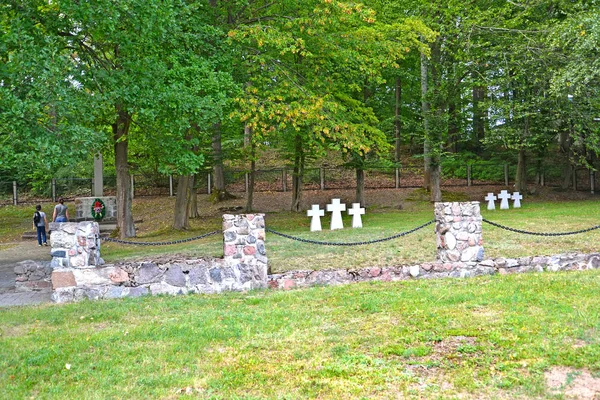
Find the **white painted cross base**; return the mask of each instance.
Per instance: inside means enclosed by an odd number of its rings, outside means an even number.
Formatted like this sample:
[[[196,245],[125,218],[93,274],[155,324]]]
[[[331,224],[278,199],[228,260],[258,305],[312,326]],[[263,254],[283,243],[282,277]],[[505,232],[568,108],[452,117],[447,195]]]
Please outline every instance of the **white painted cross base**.
[[[340,203],[340,199],[332,199],[332,203],[326,206],[328,212],[332,212],[330,230],[343,229],[343,225],[342,216],[341,212],[346,210],[346,205]]]
[[[487,209],[490,210],[495,210],[495,200],[497,200],[497,197],[492,193],[488,193],[488,195],[484,198],[487,202],[488,201]]]
[[[511,196],[506,190],[502,190],[500,194],[498,196],[499,199],[501,199],[500,209],[509,209],[509,205],[508,200],[509,198],[510,200]]]
[[[518,192],[514,192],[511,198],[514,201],[513,206],[515,208],[520,208],[521,206],[521,202],[520,202],[523,198],[523,196]]]
[[[325,210],[321,210],[318,205],[312,205],[311,209],[307,211],[307,216],[312,217],[311,222],[310,228],[311,232],[314,231],[320,231],[322,230],[320,217],[324,216],[325,212]]]
[[[362,220],[361,215],[365,215],[365,208],[361,208],[359,203],[352,203],[352,208],[348,209],[348,214],[353,216],[352,221],[352,227],[355,228],[362,228]]]

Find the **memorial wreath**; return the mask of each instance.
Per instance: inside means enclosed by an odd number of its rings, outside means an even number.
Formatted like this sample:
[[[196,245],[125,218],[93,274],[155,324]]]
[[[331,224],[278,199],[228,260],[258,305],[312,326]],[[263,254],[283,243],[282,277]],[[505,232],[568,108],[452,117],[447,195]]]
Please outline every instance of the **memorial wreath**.
[[[105,204],[101,199],[97,198],[93,201],[91,209],[91,214],[94,219],[95,220],[99,221],[103,219],[106,213],[106,208]]]

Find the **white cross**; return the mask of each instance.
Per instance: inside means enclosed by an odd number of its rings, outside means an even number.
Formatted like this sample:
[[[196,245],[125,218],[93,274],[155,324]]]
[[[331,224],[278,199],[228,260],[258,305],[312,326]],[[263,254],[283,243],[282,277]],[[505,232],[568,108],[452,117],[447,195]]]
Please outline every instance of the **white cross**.
[[[513,207],[516,208],[520,208],[521,206],[520,200],[524,199],[523,198],[523,196],[518,192],[514,192],[512,196],[512,200],[514,200]]]
[[[341,212],[346,210],[346,205],[340,203],[340,199],[332,199],[332,203],[326,206],[328,212],[332,212],[330,229],[333,230],[339,229],[343,229],[343,225],[342,216]]]
[[[487,202],[488,201],[487,209],[490,210],[495,210],[495,200],[498,198],[492,193],[488,193],[488,195],[484,198]]]
[[[506,190],[502,190],[500,194],[498,196],[499,199],[501,199],[500,209],[509,209],[509,205],[508,200],[509,198],[510,200],[511,196]]]
[[[348,209],[348,214],[353,216],[352,221],[352,227],[355,228],[362,228],[362,222],[361,215],[365,214],[365,208],[361,208],[359,203],[352,203],[352,208]]]
[[[325,212],[325,210],[321,210],[318,205],[312,205],[312,208],[309,210],[307,210],[307,216],[312,217],[311,222],[310,230],[313,231],[320,231],[322,230],[320,217],[324,216]]]

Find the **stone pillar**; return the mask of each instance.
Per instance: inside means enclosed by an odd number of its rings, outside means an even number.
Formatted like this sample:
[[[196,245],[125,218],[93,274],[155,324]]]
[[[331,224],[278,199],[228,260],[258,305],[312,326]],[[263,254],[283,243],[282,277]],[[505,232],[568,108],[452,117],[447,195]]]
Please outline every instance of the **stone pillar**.
[[[479,202],[465,202],[461,203],[457,202],[435,202],[435,213],[438,255],[438,259],[443,262],[472,262],[483,261],[484,253],[482,234],[482,218],[480,212],[480,206]]]
[[[264,214],[243,214],[237,215],[223,214],[224,261],[227,266],[234,266],[243,274],[251,274],[257,277],[264,278],[265,283],[268,271],[267,260],[265,245],[265,229]]]
[[[104,263],[100,256],[100,234],[98,222],[84,222],[74,223],[69,222],[65,223],[50,223],[51,232],[50,239],[52,260],[51,265],[54,268],[91,268]]]
[[[103,165],[102,154],[98,153],[94,158],[94,177],[93,196],[98,197],[103,196]]]

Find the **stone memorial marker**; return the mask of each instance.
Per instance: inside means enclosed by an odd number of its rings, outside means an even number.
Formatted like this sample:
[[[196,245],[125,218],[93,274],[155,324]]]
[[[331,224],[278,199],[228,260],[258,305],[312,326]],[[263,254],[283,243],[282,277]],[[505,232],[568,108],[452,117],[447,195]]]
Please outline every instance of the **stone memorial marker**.
[[[509,209],[509,205],[508,200],[509,198],[510,200],[511,196],[506,190],[502,190],[500,194],[498,196],[499,199],[501,199],[500,209]]]
[[[328,212],[332,212],[330,230],[343,229],[343,225],[342,216],[341,212],[346,210],[346,205],[340,203],[340,199],[332,199],[332,203],[326,206]]]
[[[488,195],[484,198],[487,202],[488,201],[487,209],[490,210],[495,210],[495,200],[497,200],[497,197],[492,193],[488,193]]]
[[[321,210],[318,205],[312,205],[311,209],[307,211],[307,216],[312,217],[311,222],[310,230],[313,231],[321,231],[322,229],[320,217],[324,216],[325,210]]]
[[[515,208],[519,208],[521,207],[521,203],[520,202],[523,198],[523,196],[518,192],[514,192],[512,196],[512,200],[514,200],[513,207]]]
[[[362,228],[362,220],[361,215],[365,215],[365,208],[361,208],[359,203],[352,203],[352,208],[348,209],[348,214],[353,216],[352,221],[352,227],[355,228]]]

